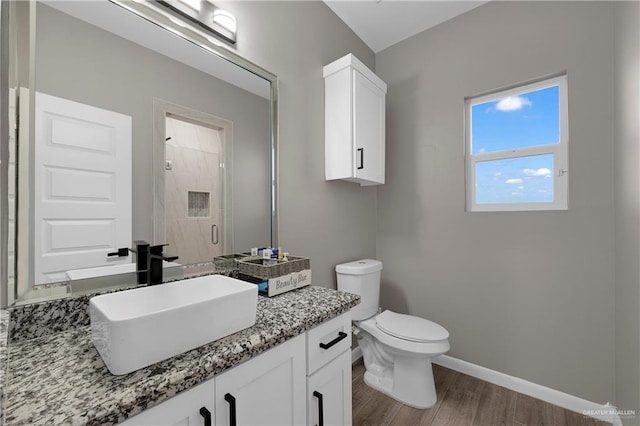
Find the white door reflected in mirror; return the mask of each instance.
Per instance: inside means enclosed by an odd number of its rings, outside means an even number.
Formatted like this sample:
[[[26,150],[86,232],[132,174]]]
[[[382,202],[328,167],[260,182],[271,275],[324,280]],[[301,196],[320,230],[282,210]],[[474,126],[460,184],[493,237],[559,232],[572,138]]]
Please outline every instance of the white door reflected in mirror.
[[[35,124],[34,212],[33,245],[34,283],[41,284],[66,280],[65,271],[86,267],[98,267],[132,262],[130,257],[108,257],[107,253],[119,247],[128,247],[132,240],[131,195],[131,135],[132,121],[130,116],[37,92],[35,98],[36,119]]]

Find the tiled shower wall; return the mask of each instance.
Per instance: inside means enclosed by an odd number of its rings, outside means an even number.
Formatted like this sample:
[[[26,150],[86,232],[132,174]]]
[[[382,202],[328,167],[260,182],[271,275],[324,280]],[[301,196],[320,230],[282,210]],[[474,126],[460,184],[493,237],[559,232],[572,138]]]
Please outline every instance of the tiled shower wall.
[[[188,122],[176,118],[166,117],[166,136],[172,138],[166,141],[166,189],[165,210],[166,242],[171,245],[165,251],[170,254],[177,254],[179,258],[178,262],[184,264],[195,263],[213,259],[213,257],[223,253],[223,188],[221,163],[224,145],[221,139],[221,131]],[[189,209],[189,191],[208,195],[208,206],[198,205],[196,209]],[[212,225],[218,226],[218,244],[212,244]],[[200,196],[192,196],[192,201]]]

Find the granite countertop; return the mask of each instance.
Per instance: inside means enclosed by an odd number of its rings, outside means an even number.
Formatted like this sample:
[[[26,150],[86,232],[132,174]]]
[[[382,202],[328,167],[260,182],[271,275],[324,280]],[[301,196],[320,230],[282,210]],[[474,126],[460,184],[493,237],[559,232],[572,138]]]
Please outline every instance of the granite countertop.
[[[273,298],[258,297],[257,320],[254,326],[190,351],[126,375],[114,376],[108,370],[91,342],[90,329],[87,325],[45,336],[11,343],[6,347],[4,374],[0,370],[0,396],[6,425],[49,425],[54,424],[77,425],[105,425],[118,423],[177,394],[322,323],[347,311],[359,303],[359,296],[325,288],[312,286],[286,293]],[[0,349],[0,363],[4,353]]]

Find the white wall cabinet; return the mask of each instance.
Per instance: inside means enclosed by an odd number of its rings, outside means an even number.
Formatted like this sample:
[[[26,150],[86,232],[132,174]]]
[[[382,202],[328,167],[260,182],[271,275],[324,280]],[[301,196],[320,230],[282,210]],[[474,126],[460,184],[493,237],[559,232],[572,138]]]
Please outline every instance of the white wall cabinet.
[[[123,422],[127,426],[140,425],[223,426],[240,425],[350,425],[352,405],[351,386],[351,319],[350,312],[330,320],[265,352],[254,358],[233,368]]]
[[[385,106],[386,84],[353,55],[349,54],[323,67],[323,75],[325,79],[325,176],[326,180],[342,179],[358,183],[362,186],[384,184],[385,180]]]

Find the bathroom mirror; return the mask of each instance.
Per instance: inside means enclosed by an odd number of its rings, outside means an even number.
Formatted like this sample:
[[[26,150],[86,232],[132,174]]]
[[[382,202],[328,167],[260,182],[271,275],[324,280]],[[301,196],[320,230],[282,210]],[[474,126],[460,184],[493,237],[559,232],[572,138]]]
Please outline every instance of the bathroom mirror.
[[[155,2],[94,0],[90,2],[66,1],[10,2],[9,13],[2,15],[9,23],[9,49],[2,55],[9,58],[9,99],[8,208],[3,220],[7,220],[7,267],[3,274],[3,305],[68,295],[75,288],[96,290],[133,284],[135,256],[129,253],[116,254],[118,248],[131,247],[138,239],[154,244],[170,244],[164,252],[179,256],[178,265],[199,264],[188,270],[197,271],[220,255],[244,252],[257,245],[277,245],[276,174],[277,76],[246,60],[197,27],[177,19]]]

